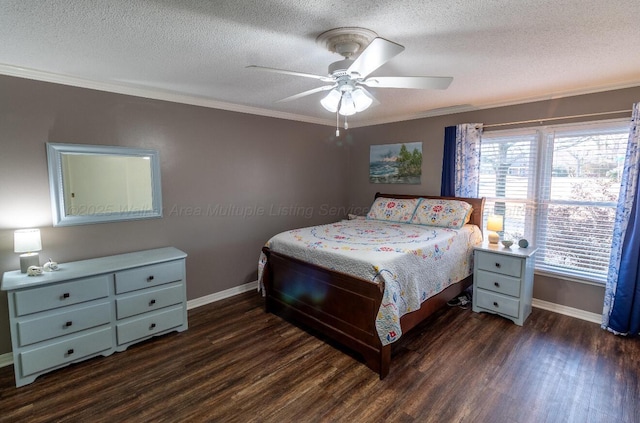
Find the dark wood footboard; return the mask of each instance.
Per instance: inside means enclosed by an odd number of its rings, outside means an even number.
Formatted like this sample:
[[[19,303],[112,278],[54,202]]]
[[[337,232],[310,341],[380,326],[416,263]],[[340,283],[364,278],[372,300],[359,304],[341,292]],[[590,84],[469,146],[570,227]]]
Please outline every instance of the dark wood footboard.
[[[327,336],[361,355],[369,367],[384,377],[389,372],[390,349],[383,347],[376,331],[375,321],[382,299],[382,286],[374,283],[280,254],[264,246],[263,251],[267,257],[263,279],[266,297],[266,310],[301,323]]]
[[[268,247],[264,247],[263,251],[267,257],[263,278],[266,310],[307,326],[361,355],[367,366],[379,374],[382,380],[389,372],[391,357],[391,345],[382,345],[375,326],[376,317],[381,303],[384,286],[306,262],[271,251]],[[452,285],[438,294],[425,301],[420,309],[401,317],[401,326],[404,334],[460,293],[471,284],[471,276],[463,281]]]

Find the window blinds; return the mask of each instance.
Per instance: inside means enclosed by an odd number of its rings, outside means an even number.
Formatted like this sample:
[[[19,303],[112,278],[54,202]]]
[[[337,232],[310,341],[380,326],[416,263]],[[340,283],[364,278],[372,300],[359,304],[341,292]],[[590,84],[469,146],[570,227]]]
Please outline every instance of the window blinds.
[[[540,174],[541,187],[539,195],[537,237],[540,242],[536,262],[538,268],[600,279],[606,279],[611,249],[613,227],[628,136],[628,125],[613,125],[601,124],[566,128],[558,130],[552,128],[543,134],[544,147],[543,164],[545,171]]]
[[[479,195],[487,197],[485,216],[496,214],[504,216],[504,238],[516,240],[526,238],[539,248],[536,258],[536,269],[600,281],[605,281],[611,248],[613,225],[629,131],[628,121],[617,120],[601,122],[551,126],[521,130],[484,132],[481,146]]]

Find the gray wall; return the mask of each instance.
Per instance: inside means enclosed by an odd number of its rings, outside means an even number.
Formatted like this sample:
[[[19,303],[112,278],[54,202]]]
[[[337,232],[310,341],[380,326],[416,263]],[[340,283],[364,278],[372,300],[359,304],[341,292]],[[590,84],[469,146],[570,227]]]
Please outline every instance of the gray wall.
[[[269,237],[285,229],[328,222],[344,216],[329,215],[329,207],[342,207],[348,200],[347,178],[348,150],[330,141],[334,130],[329,127],[133,97],[23,79],[0,76],[0,272],[19,269],[19,257],[13,251],[13,233],[16,228],[35,227],[41,228],[43,248],[40,260],[51,257],[62,263],[71,261],[170,245],[187,252],[187,288],[189,300],[205,296],[255,280],[260,249]],[[53,228],[52,224],[45,145],[49,142],[116,145],[156,149],[160,151],[164,215],[162,219]],[[0,294],[0,354],[10,351],[5,292]],[[219,209],[233,207],[259,211],[260,216],[244,217],[207,213]]]
[[[42,257],[64,262],[170,245],[187,251],[188,299],[195,299],[255,280],[259,249],[270,236],[285,229],[333,221],[344,216],[346,207],[357,214],[368,208],[376,191],[407,193],[439,194],[444,126],[467,122],[496,123],[626,109],[640,99],[640,87],[588,95],[354,129],[350,130],[348,148],[336,145],[332,128],[328,127],[127,96],[16,78],[0,76],[0,272],[17,269],[20,261],[13,251],[13,231],[18,228],[37,227],[41,229],[43,246]],[[164,218],[144,221],[113,223],[57,228],[52,227],[45,146],[49,142],[116,145],[159,149],[161,157]],[[410,186],[369,184],[368,179],[369,146],[373,144],[422,141],[424,154],[422,184]],[[536,275],[533,297],[597,313],[601,312],[603,288]],[[0,293],[0,354],[10,351],[5,293]],[[206,210],[217,206],[264,210],[260,216],[228,216],[207,214]]]
[[[553,123],[564,123],[630,116],[630,111],[633,103],[640,101],[640,87],[632,88],[497,108],[360,128],[350,130],[353,141],[349,166],[350,193],[349,197],[350,205],[354,208],[369,207],[376,191],[384,192],[414,194],[439,195],[441,179],[444,131],[444,127],[463,123],[482,123],[486,125],[554,117],[559,117],[624,110],[630,110],[626,114],[601,117],[590,117],[558,121]],[[402,185],[372,184],[368,182],[369,145],[423,141],[422,185]],[[605,288],[546,276],[535,275],[534,298],[595,313],[601,313]]]

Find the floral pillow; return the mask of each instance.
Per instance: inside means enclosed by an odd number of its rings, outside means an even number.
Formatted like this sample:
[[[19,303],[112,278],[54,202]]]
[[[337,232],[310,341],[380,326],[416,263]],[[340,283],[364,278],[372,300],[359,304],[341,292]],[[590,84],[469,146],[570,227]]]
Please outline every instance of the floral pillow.
[[[410,223],[425,225],[459,229],[469,221],[472,210],[471,204],[457,200],[435,199],[427,199],[425,198],[420,201],[412,218]]]
[[[378,197],[374,202],[367,216],[367,219],[380,220],[393,222],[408,223],[410,222],[419,201],[419,199],[399,199]]]

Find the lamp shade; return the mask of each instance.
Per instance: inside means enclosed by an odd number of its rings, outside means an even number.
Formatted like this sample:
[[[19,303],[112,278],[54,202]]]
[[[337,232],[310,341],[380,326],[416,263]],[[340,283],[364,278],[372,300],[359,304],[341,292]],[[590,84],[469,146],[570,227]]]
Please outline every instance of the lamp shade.
[[[497,215],[492,215],[487,218],[487,230],[492,231],[499,232],[503,230],[503,216]]]
[[[330,112],[334,113],[337,112],[340,101],[342,96],[341,92],[336,89],[332,89],[327,96],[324,97],[320,102],[323,107]]]
[[[373,99],[368,95],[364,89],[358,88],[351,93],[355,106],[356,112],[360,112],[365,110],[373,103]]]
[[[345,116],[350,116],[356,113],[356,108],[351,92],[347,91],[342,94],[342,99],[340,108],[339,113]]]
[[[26,253],[40,251],[42,250],[42,247],[40,231],[39,229],[22,229],[14,232],[14,253]]]

